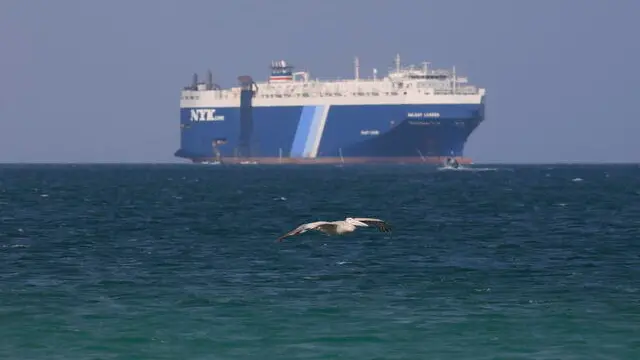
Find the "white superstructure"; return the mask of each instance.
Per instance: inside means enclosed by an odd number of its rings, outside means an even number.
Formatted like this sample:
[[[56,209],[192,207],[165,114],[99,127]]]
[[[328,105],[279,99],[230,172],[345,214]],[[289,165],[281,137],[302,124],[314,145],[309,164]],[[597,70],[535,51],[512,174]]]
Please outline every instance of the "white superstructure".
[[[451,71],[443,69],[431,69],[428,62],[424,62],[420,67],[414,66],[402,67],[397,54],[394,69],[390,69],[387,76],[378,79],[376,68],[370,78],[361,78],[359,60],[355,58],[355,75],[354,79],[332,80],[311,79],[309,71],[292,72],[293,67],[282,61],[272,62],[272,74],[268,81],[256,82],[258,90],[253,101],[253,106],[292,106],[315,105],[371,105],[394,104],[478,104],[482,102],[486,90],[467,83],[469,79],[457,75],[454,66]],[[192,85],[183,89],[181,96],[181,108],[209,107],[239,107],[241,86],[223,89],[212,83],[210,73],[208,83],[198,83],[196,76]]]

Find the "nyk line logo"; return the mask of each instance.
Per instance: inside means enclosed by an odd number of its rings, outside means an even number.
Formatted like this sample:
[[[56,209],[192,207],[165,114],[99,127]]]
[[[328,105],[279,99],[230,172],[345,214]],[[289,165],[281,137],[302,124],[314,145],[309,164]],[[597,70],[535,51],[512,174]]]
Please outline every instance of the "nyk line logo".
[[[207,121],[223,121],[225,116],[219,115],[215,115],[216,109],[192,109],[190,113],[190,120],[194,122]]]

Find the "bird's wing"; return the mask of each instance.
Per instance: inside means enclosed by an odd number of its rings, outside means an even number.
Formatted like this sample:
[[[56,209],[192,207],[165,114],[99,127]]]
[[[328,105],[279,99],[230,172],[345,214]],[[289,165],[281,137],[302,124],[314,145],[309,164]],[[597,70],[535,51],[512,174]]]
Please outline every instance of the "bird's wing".
[[[371,226],[375,226],[379,231],[384,232],[390,232],[391,228],[389,224],[387,224],[384,220],[373,218],[354,218],[354,220],[364,223]]]
[[[303,224],[294,229],[287,233],[281,236],[276,241],[281,242],[284,238],[301,234],[309,230],[318,230],[324,227],[329,226],[334,226],[330,223],[325,221],[319,221],[315,222]]]

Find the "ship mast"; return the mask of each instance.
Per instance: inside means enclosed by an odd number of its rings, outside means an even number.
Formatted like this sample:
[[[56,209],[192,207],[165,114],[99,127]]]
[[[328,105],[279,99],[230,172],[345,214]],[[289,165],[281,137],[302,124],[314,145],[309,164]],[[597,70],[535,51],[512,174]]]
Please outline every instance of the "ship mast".
[[[427,61],[423,62],[423,67],[424,75],[427,75],[428,73],[428,65],[431,63],[430,62],[425,62]]]
[[[452,71],[452,75],[453,80],[452,87],[452,93],[455,94],[456,94],[457,77],[456,76],[456,68],[454,64]]]

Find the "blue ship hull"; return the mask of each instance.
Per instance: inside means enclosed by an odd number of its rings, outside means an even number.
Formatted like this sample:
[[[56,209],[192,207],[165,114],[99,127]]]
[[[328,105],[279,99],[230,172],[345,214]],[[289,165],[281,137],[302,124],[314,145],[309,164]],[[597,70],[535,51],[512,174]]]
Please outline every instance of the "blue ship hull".
[[[397,105],[350,105],[298,106],[252,107],[252,123],[249,127],[240,125],[240,107],[215,108],[182,108],[180,116],[181,129],[180,148],[174,155],[197,162],[214,159],[219,156],[223,159],[254,159],[305,160],[321,162],[325,159],[339,159],[346,162],[355,159],[365,162],[374,162],[378,160],[404,162],[413,160],[424,161],[452,156],[463,157],[464,146],[469,136],[484,119],[484,103],[472,105],[461,104]]]

